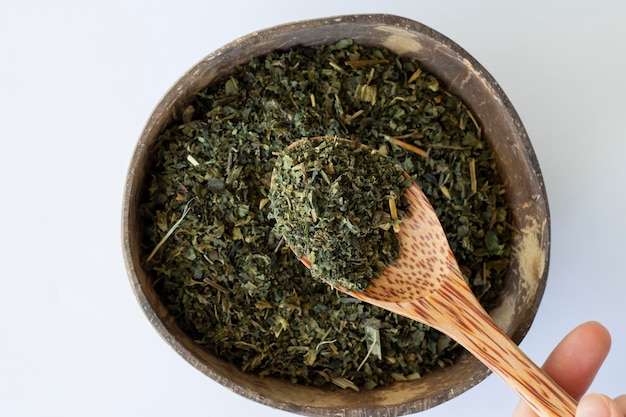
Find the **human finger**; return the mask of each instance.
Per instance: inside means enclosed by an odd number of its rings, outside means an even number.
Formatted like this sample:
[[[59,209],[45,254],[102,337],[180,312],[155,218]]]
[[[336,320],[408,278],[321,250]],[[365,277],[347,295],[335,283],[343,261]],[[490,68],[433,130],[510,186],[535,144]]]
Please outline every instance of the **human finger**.
[[[611,337],[606,328],[599,323],[593,321],[582,324],[573,330],[560,342],[547,359],[543,367],[544,371],[553,378],[555,382],[568,392],[572,397],[579,400],[588,389],[609,352],[611,344]]]
[[[552,379],[574,398],[578,400],[586,392],[607,355],[611,344],[610,333],[598,322],[591,321],[580,325],[565,336],[548,357],[542,368]],[[535,413],[524,402],[520,402],[512,417],[536,417]]]
[[[614,399],[614,402],[617,404],[618,408],[625,417],[626,415],[626,394],[619,396]]]
[[[617,400],[613,400],[602,394],[593,393],[585,396],[581,400],[576,411],[576,417],[624,417],[624,409],[618,404]]]

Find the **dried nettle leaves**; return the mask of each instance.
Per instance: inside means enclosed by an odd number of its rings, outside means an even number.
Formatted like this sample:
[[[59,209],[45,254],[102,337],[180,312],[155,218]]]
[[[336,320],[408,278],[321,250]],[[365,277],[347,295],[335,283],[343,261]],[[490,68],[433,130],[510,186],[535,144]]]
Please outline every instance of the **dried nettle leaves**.
[[[269,206],[270,180],[278,152],[301,137],[332,136],[356,139],[395,160],[416,180],[435,208],[458,261],[473,290],[487,309],[494,307],[508,263],[510,248],[510,229],[504,191],[492,154],[482,139],[479,126],[461,100],[445,91],[436,78],[422,69],[417,61],[399,58],[383,48],[368,48],[346,40],[330,46],[298,47],[285,51],[276,51],[235,68],[228,78],[198,93],[178,121],[161,134],[154,153],[141,215],[145,224],[145,259],[154,252],[144,266],[154,278],[155,289],[182,329],[215,354],[261,376],[274,375],[302,384],[333,384],[354,389],[371,388],[395,381],[415,378],[436,368],[452,363],[459,348],[445,336],[425,326],[350,298],[311,277],[274,229]]]
[[[310,263],[310,272],[313,277],[349,291],[364,291],[370,280],[380,275],[387,266],[393,263],[400,253],[398,240],[395,234],[401,220],[397,210],[405,189],[411,184],[411,180],[406,178],[398,165],[378,152],[355,142],[333,137],[300,139],[279,154],[270,189],[271,217],[277,221],[276,228],[278,234],[283,235],[298,258],[305,256]]]

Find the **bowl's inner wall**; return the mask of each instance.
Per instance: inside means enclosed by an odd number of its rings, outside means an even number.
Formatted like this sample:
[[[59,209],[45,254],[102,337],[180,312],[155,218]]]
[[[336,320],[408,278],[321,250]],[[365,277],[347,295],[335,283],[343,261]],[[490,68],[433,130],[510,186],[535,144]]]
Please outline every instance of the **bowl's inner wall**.
[[[515,226],[520,230],[514,234],[514,252],[502,294],[500,306],[491,313],[500,326],[518,343],[524,335],[533,319],[545,285],[549,248],[548,211],[542,179],[532,149],[517,115],[491,76],[477,63],[455,44],[441,35],[415,22],[391,16],[355,16],[311,21],[276,27],[238,40],[207,57],[182,77],[157,106],[140,138],[129,172],[125,198],[124,222],[125,256],[134,290],[150,321],[174,349],[199,370],[240,394],[272,406],[311,415],[336,415],[331,409],[352,409],[357,416],[368,407],[370,415],[381,412],[400,415],[424,410],[447,400],[472,387],[489,374],[485,367],[469,354],[462,353],[454,366],[439,370],[416,381],[401,383],[367,392],[356,393],[349,390],[328,391],[313,387],[298,386],[271,378],[261,378],[247,374],[206,352],[181,331],[152,288],[151,280],[142,268],[140,254],[141,225],[138,212],[152,151],[159,135],[186,107],[195,93],[212,83],[226,77],[234,67],[276,49],[285,49],[298,45],[329,44],[348,37],[365,46],[383,45],[399,55],[418,59],[426,70],[436,75],[452,93],[461,97],[475,115],[483,129],[483,135],[496,155],[499,170],[506,187]]]

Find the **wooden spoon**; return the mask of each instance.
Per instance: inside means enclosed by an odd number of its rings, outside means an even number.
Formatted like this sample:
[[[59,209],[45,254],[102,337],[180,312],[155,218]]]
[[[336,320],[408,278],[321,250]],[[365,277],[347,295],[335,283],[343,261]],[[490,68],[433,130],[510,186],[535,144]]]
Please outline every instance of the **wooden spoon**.
[[[380,276],[373,279],[363,292],[347,291],[341,288],[336,288],[358,299],[425,324],[439,330],[458,342],[504,380],[523,399],[541,416],[574,416],[577,402],[570,396],[524,354],[518,347],[494,322],[482,307],[466,283],[448,243],[447,239],[437,216],[429,201],[417,184],[413,183],[403,194],[409,206],[408,215],[402,222],[397,236],[401,247],[401,253],[395,264],[387,267]],[[308,269],[312,265],[305,256],[300,259]],[[291,149],[296,148],[300,140],[290,145]]]

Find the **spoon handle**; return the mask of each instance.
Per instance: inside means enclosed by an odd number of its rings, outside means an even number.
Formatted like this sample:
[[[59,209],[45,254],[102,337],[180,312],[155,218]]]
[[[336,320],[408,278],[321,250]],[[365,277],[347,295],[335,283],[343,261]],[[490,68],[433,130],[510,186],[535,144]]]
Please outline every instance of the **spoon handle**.
[[[518,347],[494,322],[480,305],[466,284],[460,285],[455,277],[451,277],[450,281],[442,283],[441,287],[429,297],[410,302],[390,303],[383,302],[384,308],[391,309],[400,314],[431,326],[448,335],[464,347],[504,380],[539,416],[552,417],[573,417],[578,403],[525,355]]]

